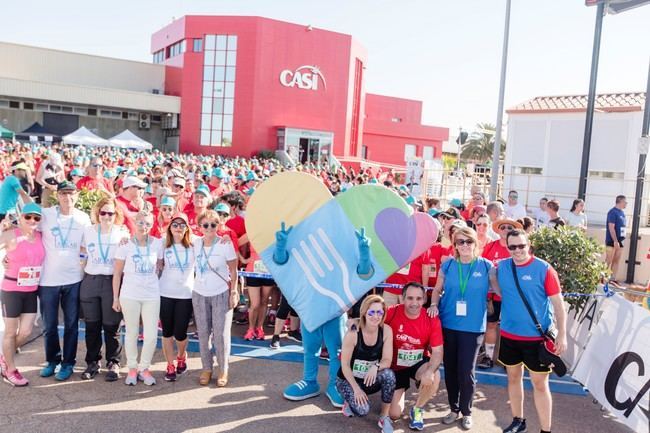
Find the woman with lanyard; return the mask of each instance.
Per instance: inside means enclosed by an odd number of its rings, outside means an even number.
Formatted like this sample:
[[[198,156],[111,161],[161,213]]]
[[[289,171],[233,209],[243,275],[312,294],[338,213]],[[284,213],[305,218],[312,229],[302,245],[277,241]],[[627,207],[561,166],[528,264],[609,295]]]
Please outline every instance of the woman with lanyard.
[[[162,239],[164,238],[168,227],[171,222],[172,217],[176,211],[176,203],[174,199],[168,196],[163,196],[160,202],[160,206],[158,215],[155,219],[154,226],[151,231],[151,236]]]
[[[195,256],[193,247],[192,236],[187,216],[181,213],[177,213],[171,218],[171,222],[166,229],[163,271],[160,280],[160,319],[162,326],[162,346],[167,365],[165,381],[175,381],[178,375],[183,374],[187,369],[186,361],[187,331],[192,312],[192,292],[194,285],[194,278]],[[176,341],[178,355],[174,356],[174,340]]]
[[[199,342],[202,366],[199,382],[202,386],[208,385],[212,378],[213,366],[213,348],[216,354],[219,371],[216,383],[219,388],[228,384],[228,358],[230,353],[233,310],[239,299],[237,288],[237,255],[231,241],[222,242],[217,234],[218,228],[224,224],[227,213],[208,210],[199,215],[197,222],[204,235],[202,239],[194,243],[194,250],[196,258],[196,277],[192,300]],[[212,348],[209,343],[212,334]]]
[[[100,366],[103,329],[107,368],[105,380],[111,382],[119,379],[120,358],[122,350],[119,332],[119,325],[122,319],[122,314],[112,308],[114,300],[112,285],[115,253],[118,245],[129,238],[128,230],[123,226],[123,216],[114,198],[104,197],[97,202],[90,213],[94,224],[85,228],[82,244],[88,254],[84,270],[85,274],[80,287],[80,304],[85,322],[86,361],[87,367],[82,374],[82,379],[91,380],[100,372]]]
[[[151,237],[149,233],[153,224],[153,214],[144,209],[135,216],[136,231],[131,241],[118,247],[115,255],[113,281],[113,292],[114,296],[113,309],[118,312],[123,311],[126,335],[124,341],[124,347],[129,371],[124,383],[128,385],[136,385],[139,379],[147,386],[155,385],[156,381],[149,369],[156,346],[157,338],[157,326],[160,309],[160,295],[158,274],[162,264],[163,253],[162,242],[158,239]],[[142,319],[144,341],[138,365],[138,338],[140,319]]]
[[[443,418],[442,423],[449,425],[462,417],[461,424],[464,429],[470,429],[473,425],[471,410],[476,381],[474,372],[478,350],[482,343],[486,328],[487,296],[494,277],[489,275],[494,265],[488,260],[480,257],[476,232],[472,228],[456,228],[452,238],[455,252],[454,257],[445,262],[441,267],[436,286],[433,292],[431,305],[427,313],[432,317],[439,314],[443,330],[444,350],[445,380],[451,412]]]
[[[2,347],[4,355],[0,355],[0,375],[10,384],[17,387],[27,386],[28,382],[17,369],[14,360],[16,349],[23,345],[31,334],[37,311],[37,292],[42,266],[45,256],[45,252],[40,232],[36,230],[41,219],[41,210],[39,206],[33,203],[28,203],[23,207],[17,228],[6,231],[0,235],[0,249],[5,249],[8,262],[4,278],[1,285],[1,299],[5,328],[5,332],[2,341]]]
[[[378,295],[369,295],[363,301],[360,308],[360,316],[358,330],[354,327],[347,332],[343,340],[341,354],[341,362],[336,381],[337,390],[345,400],[342,411],[345,416],[367,416],[370,410],[370,404],[368,395],[381,391],[382,406],[378,423],[382,433],[393,433],[389,411],[396,384],[395,374],[390,368],[393,352],[393,335],[390,326],[384,324],[386,305],[382,297]]]

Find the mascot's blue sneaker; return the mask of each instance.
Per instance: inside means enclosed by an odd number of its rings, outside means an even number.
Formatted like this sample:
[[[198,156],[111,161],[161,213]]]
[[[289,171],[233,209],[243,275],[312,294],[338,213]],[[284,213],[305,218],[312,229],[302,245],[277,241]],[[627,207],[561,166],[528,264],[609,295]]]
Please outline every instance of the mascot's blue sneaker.
[[[344,404],[344,400],[336,388],[332,383],[328,388],[326,392],[326,395],[330,401],[333,406],[337,408],[342,408]]]
[[[318,396],[320,393],[320,388],[317,382],[309,382],[302,380],[288,386],[284,391],[283,396],[287,399],[293,401],[299,401]]]

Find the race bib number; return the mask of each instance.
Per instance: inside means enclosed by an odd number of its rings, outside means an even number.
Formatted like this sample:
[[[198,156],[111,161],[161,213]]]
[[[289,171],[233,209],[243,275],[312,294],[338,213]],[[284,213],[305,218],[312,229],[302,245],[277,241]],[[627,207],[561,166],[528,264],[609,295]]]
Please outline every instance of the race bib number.
[[[411,264],[409,263],[398,271],[397,270],[397,274],[404,275],[409,275],[410,271],[410,268]]]
[[[41,273],[42,267],[38,266],[39,267],[20,267],[17,278],[17,286],[35,286],[39,284],[40,280]]]
[[[265,273],[263,274],[269,273],[267,268],[265,264],[264,264],[262,260],[255,260],[253,266],[253,272],[258,273]]]
[[[410,367],[415,365],[423,359],[423,354],[424,350],[422,349],[411,350],[399,349],[397,355],[397,366],[406,367]]]
[[[355,378],[364,379],[366,376],[373,362],[369,361],[356,359],[355,360],[352,367],[352,373]]]

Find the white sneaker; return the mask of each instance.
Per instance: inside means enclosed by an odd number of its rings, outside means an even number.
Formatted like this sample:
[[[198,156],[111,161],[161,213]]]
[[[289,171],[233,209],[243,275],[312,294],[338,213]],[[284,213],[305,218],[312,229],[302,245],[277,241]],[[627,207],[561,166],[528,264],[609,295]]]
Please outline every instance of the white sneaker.
[[[467,415],[469,416],[463,416],[461,422],[461,427],[466,430],[467,430],[471,429],[473,425],[473,421],[471,416]]]

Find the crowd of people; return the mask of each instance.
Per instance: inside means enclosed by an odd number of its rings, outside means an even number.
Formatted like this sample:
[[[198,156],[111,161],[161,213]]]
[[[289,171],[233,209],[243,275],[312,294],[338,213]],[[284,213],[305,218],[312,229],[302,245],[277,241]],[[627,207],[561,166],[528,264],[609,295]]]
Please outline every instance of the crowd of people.
[[[470,201],[451,200],[449,209],[441,209],[439,199],[416,200],[392,171],[356,170],[314,165],[285,167],[275,160],[132,152],[123,150],[5,143],[0,158],[0,216],[4,230],[0,238],[0,247],[6,251],[2,299],[5,327],[0,368],[4,380],[17,387],[29,383],[17,368],[16,351],[30,336],[39,305],[44,329],[45,365],[39,376],[64,381],[71,377],[76,363],[80,316],[85,323],[86,366],[81,379],[92,380],[103,370],[106,382],[123,378],[126,385],[155,385],[156,374],[150,370],[160,327],[162,331],[162,351],[167,364],[163,379],[171,382],[187,371],[188,328],[192,320],[198,336],[201,362],[199,385],[206,386],[213,382],[215,357],[217,366],[216,387],[227,387],[232,322],[249,323],[243,338],[265,340],[264,323],[269,317],[274,328],[269,345],[277,350],[287,320],[288,337],[300,342],[299,319],[272,279],[238,277],[238,270],[262,273],[267,271],[247,238],[245,222],[246,205],[260,182],[285,170],[301,170],[320,178],[334,196],[362,183],[377,183],[393,189],[416,211],[429,213],[439,228],[439,237],[430,249],[386,280],[399,288],[374,289],[347,313],[351,319],[342,345],[336,387],[345,416],[364,416],[370,413],[369,393],[381,392],[379,428],[388,433],[404,409],[404,396],[414,380],[418,397],[409,412],[409,428],[423,430],[423,406],[436,394],[440,380],[439,366],[444,365],[450,412],[441,421],[471,429],[476,366],[490,368],[497,361],[506,368],[513,421],[503,432],[514,433],[527,431],[523,408],[523,366],[530,372],[541,432],[551,431],[551,394],[549,388],[550,364],[539,359],[538,346],[545,338],[535,325],[538,320],[544,332],[556,329],[554,353],[559,356],[566,348],[565,314],[558,275],[549,264],[531,254],[528,234],[542,226],[574,225],[586,229],[583,200],[576,200],[566,220],[558,215],[559,202],[542,198],[539,209],[529,216],[514,190],[503,201],[488,202],[481,190],[473,187]],[[620,212],[615,212],[608,230],[612,261],[623,244],[625,221],[620,222]],[[104,191],[88,214],[74,207],[83,191]],[[248,298],[247,317],[232,317],[244,293]],[[58,330],[60,309],[64,328],[62,345]],[[527,315],[526,305],[532,304],[537,317]],[[500,338],[500,350],[495,354],[496,339]]]

